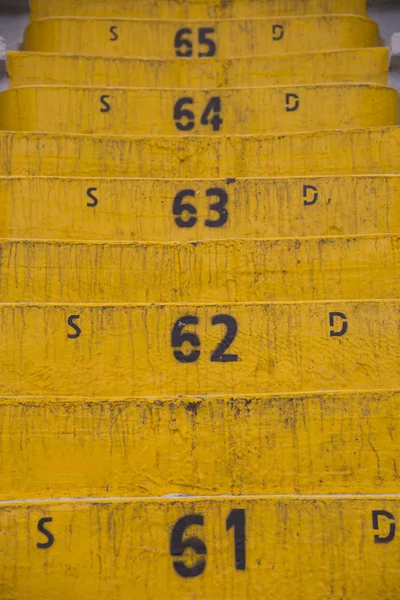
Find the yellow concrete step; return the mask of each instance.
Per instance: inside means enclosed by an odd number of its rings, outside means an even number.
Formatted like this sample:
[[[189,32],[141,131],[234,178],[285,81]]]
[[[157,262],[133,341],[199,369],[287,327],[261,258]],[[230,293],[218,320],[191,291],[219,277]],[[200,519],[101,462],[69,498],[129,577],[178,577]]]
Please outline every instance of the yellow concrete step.
[[[0,500],[10,499],[100,496],[150,496],[172,494],[201,494],[382,493],[399,493],[400,481],[396,466],[400,440],[399,390],[377,392],[353,392],[286,395],[154,398],[129,399],[125,398],[11,397],[0,398],[0,416],[2,424],[2,475],[0,481]]]
[[[0,175],[30,175],[104,177],[186,178],[243,177],[279,177],[297,175],[400,174],[400,127],[351,130],[342,130],[284,135],[193,136],[189,137],[169,136],[99,136],[56,134],[33,134],[0,132]]]
[[[388,48],[378,47],[346,50],[278,55],[271,55],[260,57],[240,57],[232,59],[216,59],[209,61],[194,58],[189,61],[184,61],[178,58],[169,59],[99,57],[83,55],[63,55],[47,53],[8,52],[7,67],[11,88],[26,85],[69,85],[73,81],[75,85],[86,86],[108,86],[121,87],[129,85],[146,86],[154,88],[162,87],[191,88],[311,84],[343,82],[362,82],[386,84],[388,80],[389,56]]]
[[[130,3],[123,0],[70,0],[30,0],[30,6],[32,19],[61,15],[66,16],[74,15],[79,16],[151,18],[168,18],[189,19],[200,18],[204,19],[217,18],[244,18],[260,16],[271,16],[317,14],[366,14],[366,0],[219,0],[167,0],[136,0]]]
[[[84,178],[0,178],[0,238],[21,238],[71,240],[183,241],[195,241],[207,239],[252,238],[266,238],[394,233],[400,231],[400,178],[396,176],[343,176],[332,177],[273,179],[177,180]]]
[[[373,84],[324,84],[308,86],[300,85],[249,88],[202,90],[114,88],[113,89],[57,86],[24,87],[6,91],[0,94],[0,130],[70,133],[139,134],[147,135],[248,134],[292,132],[363,127],[394,126],[399,122],[399,99],[397,89]]]
[[[0,395],[134,396],[279,393],[309,391],[390,389],[400,387],[399,318],[400,300],[346,301],[335,302],[248,304],[174,304],[168,305],[0,304]]]
[[[291,52],[368,47],[379,45],[379,32],[377,24],[366,17],[347,15],[325,15],[320,17],[312,16],[222,20],[204,21],[131,19],[59,18],[50,18],[32,22],[25,31],[24,50],[34,51],[76,53],[109,56],[138,56],[172,58],[177,56],[202,58],[278,54]]]
[[[304,301],[339,299],[384,298],[398,298],[400,294],[400,235],[394,234],[373,236],[290,238],[255,240],[216,240],[180,243],[27,241],[23,240],[0,240],[0,302],[179,302],[183,300],[187,302]]]
[[[397,495],[331,496],[226,496],[218,498],[192,496],[184,498],[132,498],[44,501],[10,502],[3,504],[0,513],[0,550],[2,557],[0,573],[5,598],[73,598],[77,600],[127,600],[133,597],[139,600],[163,600],[167,597],[218,600],[225,597],[233,600],[273,598],[302,600],[306,597],[341,600],[345,589],[351,600],[375,600],[396,598],[398,591],[398,534],[396,530],[400,519],[400,501]]]

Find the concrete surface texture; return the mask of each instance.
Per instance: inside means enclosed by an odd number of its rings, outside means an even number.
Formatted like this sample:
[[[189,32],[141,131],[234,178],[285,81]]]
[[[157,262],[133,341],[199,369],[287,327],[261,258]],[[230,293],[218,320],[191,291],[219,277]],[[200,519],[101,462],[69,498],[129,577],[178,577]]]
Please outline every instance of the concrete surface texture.
[[[22,41],[24,30],[29,22],[29,17],[28,4],[27,0],[0,0],[0,35],[5,39],[7,50],[14,50],[18,49]],[[389,47],[392,34],[400,31],[400,2],[387,2],[384,0],[372,0],[369,3],[369,11],[370,17],[378,23],[383,44]],[[400,90],[400,70],[392,70],[390,76],[390,84]],[[6,89],[7,85],[7,78],[3,77],[0,81],[0,90]]]

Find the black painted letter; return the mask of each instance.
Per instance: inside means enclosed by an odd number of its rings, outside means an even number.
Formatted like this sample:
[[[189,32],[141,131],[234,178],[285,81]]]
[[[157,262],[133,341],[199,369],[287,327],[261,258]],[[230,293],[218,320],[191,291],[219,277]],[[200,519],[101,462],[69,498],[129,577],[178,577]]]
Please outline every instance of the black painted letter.
[[[297,111],[300,105],[299,95],[292,93],[289,94],[286,94],[286,112],[293,112]]]
[[[80,318],[80,315],[72,315],[68,317],[68,325],[76,332],[72,334],[68,333],[68,338],[72,339],[76,339],[80,336],[82,332],[80,328],[74,321]]]
[[[103,108],[100,108],[100,112],[105,113],[110,112],[111,108],[110,104],[108,103],[108,99],[111,97],[108,95],[103,95],[100,97],[100,101],[103,106]]]
[[[340,312],[329,312],[329,322],[331,329],[330,333],[330,337],[341,337],[346,334],[348,328],[348,324],[346,315]],[[335,328],[335,319],[342,319],[342,327],[339,331],[335,331],[334,326]]]
[[[54,520],[51,518],[41,518],[38,522],[37,528],[39,532],[43,534],[47,539],[47,541],[43,543],[37,543],[37,548],[43,549],[47,549],[51,547],[54,543],[55,539],[53,535],[49,530],[44,527],[45,524],[48,523],[52,522]]]
[[[109,32],[114,36],[110,38],[109,37],[110,41],[116,41],[118,38],[118,36],[116,32],[117,26],[111,26]]]
[[[98,200],[93,194],[93,192],[97,191],[97,188],[93,187],[87,189],[87,196],[93,200],[93,202],[88,202],[87,205],[89,207],[93,207],[97,206],[98,202]]]
[[[386,536],[374,535],[374,544],[385,544],[393,541],[395,536],[396,528],[395,520],[394,516],[390,512],[383,510],[372,510],[372,522],[373,530],[376,531],[380,530],[379,523],[379,519],[380,517],[388,520],[390,525],[389,526],[389,532]]]
[[[273,38],[271,38],[275,41],[279,41],[283,39],[284,35],[284,28],[282,25],[276,24],[272,26],[272,30]]]
[[[311,185],[304,185],[303,188],[303,198],[305,198],[304,203],[305,206],[310,206],[314,204],[315,204],[318,199],[318,192],[317,188]],[[313,197],[312,200],[307,200],[309,190],[313,193]]]

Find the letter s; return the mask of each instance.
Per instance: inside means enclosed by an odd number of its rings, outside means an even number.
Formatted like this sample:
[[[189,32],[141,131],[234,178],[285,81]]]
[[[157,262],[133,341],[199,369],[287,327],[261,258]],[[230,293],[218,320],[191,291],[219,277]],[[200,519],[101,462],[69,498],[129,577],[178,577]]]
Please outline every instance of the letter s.
[[[88,202],[87,205],[89,207],[93,207],[97,206],[98,202],[98,200],[93,194],[93,192],[97,191],[97,189],[96,187],[92,187],[87,189],[87,196],[93,200],[93,202]]]
[[[43,549],[47,549],[51,547],[54,543],[55,539],[53,534],[47,529],[44,526],[45,524],[53,521],[53,519],[51,518],[41,518],[38,522],[37,528],[39,532],[43,534],[47,539],[47,541],[43,543],[38,542],[37,545],[36,543],[37,548]]]
[[[80,336],[82,332],[80,328],[74,321],[80,318],[80,315],[72,315],[68,317],[68,325],[76,332],[72,334],[70,333],[69,332],[67,337],[71,339],[75,339],[79,337]]]
[[[117,28],[117,26],[111,26],[109,32],[114,36],[110,38],[109,37],[110,41],[114,41],[118,40],[118,36],[116,32]]]
[[[108,95],[103,95],[100,97],[100,101],[103,106],[103,108],[100,108],[100,112],[105,113],[110,112],[111,108],[111,107],[107,100],[111,97]]]

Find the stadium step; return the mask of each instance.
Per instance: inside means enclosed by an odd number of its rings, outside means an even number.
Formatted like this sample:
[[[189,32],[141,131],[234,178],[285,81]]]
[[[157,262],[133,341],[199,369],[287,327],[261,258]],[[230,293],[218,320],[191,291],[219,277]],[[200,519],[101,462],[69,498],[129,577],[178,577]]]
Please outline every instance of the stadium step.
[[[0,304],[0,359],[1,373],[0,392],[1,396],[44,395],[69,396],[158,396],[210,394],[248,394],[343,390],[376,390],[400,387],[400,354],[398,350],[400,300],[366,300],[361,301],[293,302],[280,303],[190,304],[139,305],[81,304]],[[154,477],[163,477],[162,473],[155,473]]]
[[[375,391],[326,392],[271,395],[243,395],[134,398],[76,397],[0,397],[0,414],[2,425],[2,476],[0,480],[0,500],[5,501],[11,499],[73,497],[163,496],[171,494],[236,494],[371,494],[400,493],[400,479],[393,456],[397,452],[400,437],[399,390]]]
[[[367,15],[366,0],[216,0],[136,0],[130,3],[123,0],[75,0],[31,0],[30,4],[32,20],[55,16],[122,17],[147,18],[191,19],[202,18],[206,19],[219,18],[247,18],[253,16],[270,16],[320,14],[352,14]]]
[[[129,86],[134,82],[139,87],[162,88],[166,87],[185,88],[210,88],[241,87],[356,82],[374,83],[384,85],[388,82],[389,55],[388,48],[377,47],[358,49],[250,57],[239,57],[209,61],[202,59],[192,58],[188,61],[183,61],[179,58],[167,59],[112,57],[25,52],[8,52],[8,72],[12,88],[28,85],[66,85],[120,87]]]
[[[59,240],[108,240],[178,242],[212,239],[269,238],[396,233],[400,231],[400,181],[398,176],[368,176],[296,177],[278,179],[214,179],[206,180],[24,177],[0,177],[0,238],[50,239]]]
[[[19,88],[0,93],[0,130],[19,131],[98,134],[184,135],[193,134],[205,135],[226,133],[231,134],[258,134],[366,127],[395,126],[399,119],[399,102],[397,90],[391,87],[366,84],[328,84],[313,86],[279,86],[222,90],[218,89],[198,90],[115,88],[111,89],[44,86]]]
[[[270,177],[332,175],[400,174],[400,164],[398,148],[400,144],[400,128],[396,127],[349,130],[333,130],[320,132],[272,135],[168,136],[119,136],[26,133],[18,132],[0,132],[0,175],[27,176],[44,176],[121,177],[168,178],[173,174],[175,178],[201,178]]]
[[[295,238],[248,240],[215,240],[182,243],[112,242],[69,242],[22,240],[0,240],[0,302],[6,302],[156,302],[180,302],[183,297],[188,302],[304,301],[338,299],[398,298],[400,289],[400,235]]]
[[[23,48],[28,51],[76,53],[109,56],[139,56],[165,58],[179,57],[184,58],[229,58],[235,56],[282,54],[291,52],[370,47],[380,45],[378,28],[375,22],[365,17],[349,15],[326,15],[272,18],[260,18],[205,21],[179,21],[155,19],[102,19],[77,17],[49,18],[32,22],[26,29]]]
[[[31,597],[32,580],[45,597],[64,597],[72,593],[77,600],[91,600],[130,597],[134,588],[136,597],[163,600],[167,589],[169,595],[217,600],[225,596],[232,599],[272,597],[303,600],[305,588],[313,598],[321,597],[321,590],[331,590],[331,597],[339,598],[345,588],[354,600],[391,598],[398,572],[396,527],[399,519],[400,501],[396,495],[312,497],[302,496],[224,496],[217,498],[190,496],[183,498],[102,498],[16,503],[5,503],[0,514],[0,526],[4,534],[0,539],[1,562],[0,575],[5,590],[12,589],[17,597]]]

